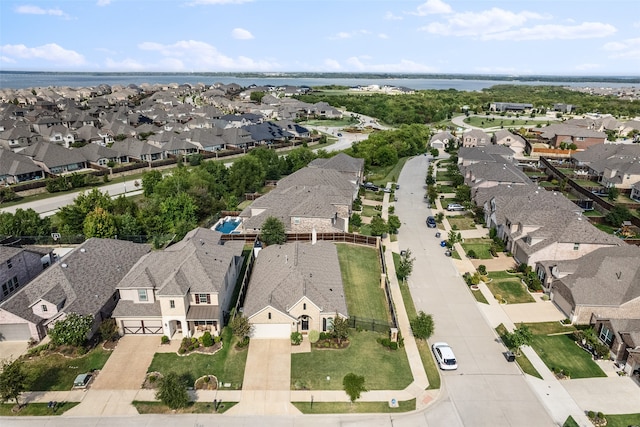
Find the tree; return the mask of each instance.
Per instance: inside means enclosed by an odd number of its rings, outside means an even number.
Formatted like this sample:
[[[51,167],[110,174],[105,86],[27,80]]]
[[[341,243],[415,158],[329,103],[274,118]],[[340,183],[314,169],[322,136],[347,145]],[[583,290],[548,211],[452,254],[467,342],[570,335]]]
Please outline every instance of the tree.
[[[260,235],[260,239],[267,245],[278,244],[283,244],[286,240],[286,236],[285,227],[282,221],[275,217],[271,216],[265,219],[265,221],[262,226]]]
[[[410,276],[413,268],[413,263],[416,259],[411,257],[411,252],[408,248],[401,256],[400,261],[397,267],[396,272],[398,279],[403,281]]]
[[[362,219],[361,215],[357,213],[353,213],[351,217],[350,224],[355,227],[360,227],[362,224]]]
[[[56,322],[54,326],[49,332],[49,336],[54,344],[59,345],[70,345],[76,347],[81,347],[87,339],[88,333],[91,331],[93,323],[93,316],[89,315],[82,316],[82,315],[75,313],[70,313],[62,320]]]
[[[257,103],[260,103],[262,99],[265,95],[265,92],[263,91],[252,91],[250,95],[250,100]]]
[[[17,198],[17,196],[13,189],[10,187],[4,187],[0,188],[0,203],[11,201]]]
[[[365,380],[364,376],[360,376],[353,373],[348,373],[343,379],[343,387],[346,393],[349,397],[352,403],[360,397],[362,392],[368,391],[365,386]]]
[[[389,215],[387,223],[389,232],[393,234],[397,234],[398,230],[399,229],[401,225],[401,221],[400,221],[398,216],[394,215]]]
[[[608,190],[607,199],[612,202],[615,202],[618,197],[620,193],[620,190],[616,187],[609,187]]]
[[[512,333],[507,333],[507,340],[512,347],[516,349],[516,354],[519,355],[520,353],[520,347],[524,345],[530,345],[533,338],[533,334],[528,326],[522,323],[520,323],[519,327],[515,329]]]
[[[382,236],[383,234],[388,232],[388,226],[386,222],[380,215],[375,215],[372,219],[370,223],[371,233],[374,236]]]
[[[627,221],[631,219],[632,215],[628,208],[622,205],[618,205],[613,208],[605,217],[606,221],[613,226],[620,227],[624,221]]]
[[[471,188],[467,185],[461,185],[456,188],[455,194],[455,199],[461,203],[467,202],[471,201]]]
[[[84,234],[86,238],[96,237],[101,238],[113,238],[117,233],[117,228],[116,221],[113,215],[98,206],[94,211],[90,212],[85,219],[83,228]]]
[[[24,369],[22,360],[18,359],[13,361],[7,360],[2,361],[2,369],[0,369],[0,398],[4,403],[12,399],[16,401],[16,405],[20,406],[19,399],[20,394],[26,390],[27,375]]]
[[[50,217],[41,218],[33,209],[24,210],[19,208],[13,214],[6,212],[0,213],[0,235],[25,236],[48,236],[51,231],[51,222]]]
[[[154,191],[157,184],[162,181],[163,177],[161,172],[157,170],[152,170],[143,173],[142,178],[142,182],[143,192],[144,196],[149,197]]]
[[[248,192],[255,192],[263,186],[266,175],[266,172],[260,161],[260,159],[254,156],[243,156],[233,162],[232,166],[229,168],[228,183],[237,196],[242,196]]]
[[[170,408],[173,409],[183,408],[187,406],[189,402],[189,396],[185,385],[181,381],[177,373],[173,372],[169,372],[167,375],[160,379],[158,391],[156,393],[156,398]]]
[[[338,343],[341,344],[343,340],[347,340],[349,333],[349,327],[347,319],[341,317],[336,315],[333,320],[332,333],[333,337],[337,339]]]
[[[460,232],[455,232],[457,231],[453,229],[449,231],[448,238],[448,244],[453,248],[454,244],[462,241],[462,237]]]
[[[230,326],[234,335],[239,338],[242,339],[250,335],[253,326],[249,323],[248,319],[240,314],[236,314],[232,319],[229,326]]]
[[[432,316],[420,311],[417,317],[411,320],[410,323],[413,334],[415,338],[426,340],[433,334],[435,325]]]

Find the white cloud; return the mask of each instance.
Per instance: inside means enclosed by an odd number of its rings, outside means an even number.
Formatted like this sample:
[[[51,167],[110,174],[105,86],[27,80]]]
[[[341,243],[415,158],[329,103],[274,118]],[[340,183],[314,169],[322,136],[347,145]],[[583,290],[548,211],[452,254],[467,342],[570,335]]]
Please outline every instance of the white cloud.
[[[601,66],[600,64],[590,63],[583,63],[585,64],[580,64],[576,65],[575,69],[579,71],[585,71],[601,68]]]
[[[240,28],[236,28],[232,30],[232,37],[236,39],[242,40],[246,40],[253,39],[254,37],[250,31]]]
[[[333,36],[330,36],[329,39],[334,40],[347,39],[360,36],[364,36],[372,34],[371,31],[362,29],[360,30],[356,30],[349,32],[347,32],[343,31],[339,32]]]
[[[435,14],[447,14],[453,12],[451,6],[447,4],[440,0],[427,0],[427,2],[417,7],[416,12],[411,13],[418,16],[423,16]]]
[[[69,17],[66,13],[59,9],[44,9],[38,6],[30,5],[22,5],[24,6],[19,6],[15,9],[16,13],[23,14],[44,15],[48,15],[64,17]]]
[[[105,62],[106,67],[113,70],[122,71],[143,71],[147,69],[143,64],[133,59],[128,58],[121,61],[116,61],[108,57]]]
[[[403,18],[404,17],[394,15],[392,12],[386,12],[385,16],[384,14],[384,19],[387,20],[402,20]]]
[[[613,25],[594,22],[585,22],[581,24],[571,26],[558,24],[538,25],[527,28],[523,28],[491,34],[482,35],[482,39],[487,40],[554,40],[558,39],[563,40],[596,38],[609,36],[615,33],[617,30]]]
[[[16,61],[12,58],[11,58],[4,56],[0,55],[0,63],[16,63]]]
[[[189,6],[204,5],[212,5],[233,4],[241,4],[251,2],[254,0],[196,0],[191,2],[185,3]]]
[[[384,39],[388,39],[390,37],[387,34],[383,33],[379,33],[378,36],[378,38]]]
[[[409,60],[401,60],[397,63],[387,64],[375,64],[369,63],[369,57],[365,56],[355,57],[355,56],[347,59],[346,63],[350,66],[349,71],[356,71],[379,72],[387,72],[392,73],[397,72],[420,73],[429,73],[437,71],[435,67],[417,63]]]
[[[614,42],[610,42],[605,44],[603,48],[607,51],[612,52],[610,58],[633,59],[640,59],[640,38],[635,38]]]
[[[324,63],[327,68],[331,70],[338,70],[342,68],[340,64],[337,60],[331,59],[325,59]]]
[[[466,36],[485,36],[489,34],[504,32],[512,28],[524,25],[528,20],[535,19],[544,19],[542,15],[536,13],[525,11],[516,13],[497,8],[494,8],[477,13],[473,12],[458,13],[448,17],[442,22],[435,22],[421,28],[420,29],[433,34],[443,35]]]
[[[81,65],[85,63],[84,57],[80,54],[72,50],[65,49],[54,43],[50,43],[41,46],[30,48],[22,44],[16,45],[8,45],[0,46],[0,51],[3,56],[24,59],[41,59],[56,63],[61,63],[67,65]]]
[[[221,53],[213,46],[205,42],[190,40],[183,40],[175,43],[166,45],[153,42],[145,42],[138,45],[138,48],[145,51],[156,52],[168,59],[182,61],[184,70],[195,71],[209,71],[218,69],[233,70],[246,70],[267,71],[279,68],[279,64],[275,61],[257,60],[242,56],[234,58],[228,56]]]
[[[111,0],[98,0],[96,4],[101,7],[109,5],[111,2]]]

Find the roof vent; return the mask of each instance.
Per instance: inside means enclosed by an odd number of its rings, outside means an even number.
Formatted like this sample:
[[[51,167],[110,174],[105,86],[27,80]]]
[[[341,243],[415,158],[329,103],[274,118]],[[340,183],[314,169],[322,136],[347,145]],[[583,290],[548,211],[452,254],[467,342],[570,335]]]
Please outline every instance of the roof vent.
[[[61,266],[62,268],[66,268],[69,266],[65,263],[62,263]]]
[[[81,253],[85,253],[86,251],[86,249],[85,248],[81,248],[80,251]]]

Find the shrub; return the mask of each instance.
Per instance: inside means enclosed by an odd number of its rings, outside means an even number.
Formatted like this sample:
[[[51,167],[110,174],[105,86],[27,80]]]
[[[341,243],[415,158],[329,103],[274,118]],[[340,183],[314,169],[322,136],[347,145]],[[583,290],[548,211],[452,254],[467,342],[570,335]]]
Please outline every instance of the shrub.
[[[215,336],[214,339],[214,343],[216,344],[220,342],[221,341],[221,337],[219,336]]]
[[[331,334],[326,332],[320,332],[319,337],[320,340],[326,340],[330,338],[331,338]]]
[[[479,265],[477,269],[478,272],[482,275],[486,275],[487,273],[486,266],[484,265]]]
[[[595,412],[590,410],[587,414],[588,418],[592,419],[595,418]]]
[[[301,333],[299,332],[292,332],[291,335],[291,341],[292,345],[300,345],[302,341],[303,338]]]
[[[320,334],[317,330],[311,330],[310,332],[309,330],[308,338],[311,344],[315,343],[319,340]]]
[[[214,340],[210,332],[206,330],[201,338],[202,345],[205,347],[210,347],[214,344]]]
[[[603,413],[602,412],[598,412],[597,414],[597,418],[602,419],[604,419],[605,418]]]
[[[157,380],[157,376],[153,375],[152,375],[148,377],[148,381],[151,383],[155,383]]]
[[[164,344],[168,344],[169,342],[170,341],[168,336],[164,335],[161,338],[161,343]]]
[[[178,351],[179,354],[183,354],[186,353],[186,349],[183,347],[181,347]]]
[[[210,378],[209,376],[205,376],[203,379],[203,380],[205,383],[209,383],[210,382]]]
[[[389,348],[392,350],[397,350],[398,348],[398,342],[390,342]]]
[[[476,252],[472,249],[470,249],[467,253],[468,258],[472,258],[473,259],[477,258],[477,256]]]

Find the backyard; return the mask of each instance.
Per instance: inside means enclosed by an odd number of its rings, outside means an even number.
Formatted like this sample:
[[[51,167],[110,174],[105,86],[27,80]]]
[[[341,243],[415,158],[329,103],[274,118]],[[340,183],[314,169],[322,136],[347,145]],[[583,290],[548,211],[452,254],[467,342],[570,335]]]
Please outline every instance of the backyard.
[[[381,269],[377,250],[373,248],[346,244],[337,244],[338,255],[349,316],[386,321],[390,318],[387,311],[384,290],[380,287]]]
[[[291,389],[330,390],[343,390],[342,380],[346,374],[351,373],[365,376],[365,386],[370,390],[401,390],[408,386],[413,379],[404,347],[397,350],[390,350],[384,347],[375,340],[379,337],[387,337],[387,335],[373,332],[350,330],[349,338],[350,344],[346,349],[337,350],[333,349],[320,349],[312,348],[311,353],[299,353],[291,355]]]
[[[193,385],[197,378],[206,375],[215,375],[220,382],[231,383],[231,389],[239,389],[242,385],[247,354],[247,348],[239,350],[234,346],[238,339],[233,336],[231,329],[227,327],[222,331],[223,345],[222,349],[213,355],[193,354],[186,356],[179,356],[174,353],[156,353],[147,372],[158,372],[165,374],[171,371],[175,372],[189,384]]]
[[[519,276],[510,274],[506,272],[488,272],[489,283],[486,284],[494,296],[502,302],[509,304],[513,304],[535,302],[534,298],[530,294],[525,286],[523,285]]]

